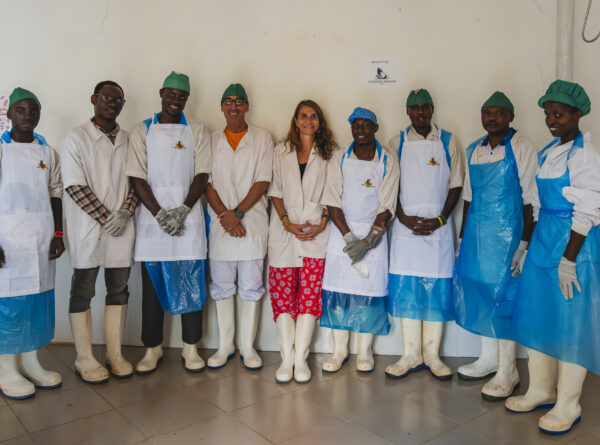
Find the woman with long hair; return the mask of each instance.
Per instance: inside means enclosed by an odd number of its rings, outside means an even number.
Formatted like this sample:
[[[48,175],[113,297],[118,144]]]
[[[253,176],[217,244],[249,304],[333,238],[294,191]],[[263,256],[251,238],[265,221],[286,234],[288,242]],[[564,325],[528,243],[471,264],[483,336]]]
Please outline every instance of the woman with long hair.
[[[271,212],[268,247],[269,269],[269,287],[274,319],[277,325],[279,342],[281,347],[282,363],[276,372],[276,382],[285,384],[294,378],[297,382],[308,382],[311,378],[311,372],[306,361],[315,324],[322,312],[321,289],[329,230],[329,216],[326,209],[319,204],[325,185],[327,159],[331,158],[336,145],[324,115],[318,104],[311,100],[303,100],[298,104],[292,117],[288,134],[275,149],[273,164],[273,178],[268,193],[274,208]]]

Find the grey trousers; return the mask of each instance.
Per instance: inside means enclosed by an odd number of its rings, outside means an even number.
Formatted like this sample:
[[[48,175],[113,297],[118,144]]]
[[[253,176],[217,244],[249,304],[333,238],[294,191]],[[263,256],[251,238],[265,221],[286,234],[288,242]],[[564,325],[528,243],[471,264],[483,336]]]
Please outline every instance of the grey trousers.
[[[76,313],[85,312],[90,306],[91,299],[95,296],[95,287],[97,276],[99,271],[99,267],[85,269],[74,269],[71,288],[69,308],[69,313]],[[129,278],[130,268],[105,268],[104,278],[107,290],[106,301],[106,305],[122,305],[127,304],[129,296],[127,283]]]

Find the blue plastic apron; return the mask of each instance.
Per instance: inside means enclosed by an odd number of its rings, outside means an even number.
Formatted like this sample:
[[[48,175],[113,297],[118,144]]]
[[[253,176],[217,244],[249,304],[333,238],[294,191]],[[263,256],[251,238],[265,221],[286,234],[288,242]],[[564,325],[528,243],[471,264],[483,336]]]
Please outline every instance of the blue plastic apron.
[[[557,178],[536,178],[541,205],[539,217],[530,245],[519,284],[514,309],[512,332],[514,340],[526,347],[537,350],[565,362],[575,363],[600,375],[600,226],[594,226],[588,234],[576,259],[576,273],[582,290],[573,289],[573,299],[565,300],[560,290],[558,278],[558,267],[570,237],[573,205],[563,197],[562,188],[570,186],[568,164],[565,173]],[[583,148],[583,138],[581,132],[575,140],[567,156],[567,161],[575,150]],[[556,140],[538,154],[539,166],[543,164],[548,149],[557,144]]]
[[[516,162],[510,141],[515,132],[511,129],[510,133],[503,141],[505,148],[505,159],[493,163],[479,164],[470,164],[474,150],[485,138],[479,139],[467,148],[467,158],[473,196],[469,209],[460,250],[456,263],[453,281],[453,297],[456,322],[465,329],[484,336],[510,340],[510,331],[513,305],[516,293],[517,279],[512,276],[510,265],[523,233],[523,203]]]

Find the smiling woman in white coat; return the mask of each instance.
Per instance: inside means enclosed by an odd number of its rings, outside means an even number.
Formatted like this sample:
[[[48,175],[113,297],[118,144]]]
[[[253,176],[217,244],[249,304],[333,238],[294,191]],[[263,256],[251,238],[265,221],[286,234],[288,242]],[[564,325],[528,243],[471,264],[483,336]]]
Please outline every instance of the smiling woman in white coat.
[[[320,318],[322,311],[321,290],[329,230],[327,209],[320,204],[325,185],[327,162],[336,146],[321,108],[313,100],[303,100],[296,107],[287,136],[275,149],[273,164],[273,177],[268,194],[274,206],[270,219],[268,248],[269,268],[269,287],[274,319],[277,325],[282,358],[281,366],[276,370],[276,382],[286,383],[294,379],[302,384],[311,380],[311,372],[306,361],[316,320]]]

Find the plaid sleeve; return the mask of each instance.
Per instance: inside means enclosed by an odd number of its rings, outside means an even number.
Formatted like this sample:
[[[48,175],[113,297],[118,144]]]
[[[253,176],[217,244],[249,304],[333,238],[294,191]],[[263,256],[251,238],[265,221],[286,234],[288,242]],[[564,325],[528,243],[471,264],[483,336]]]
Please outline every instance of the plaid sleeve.
[[[66,191],[76,204],[86,213],[95,220],[103,226],[110,214],[110,213],[102,203],[98,199],[89,187],[84,185],[74,185],[66,188]]]
[[[129,192],[125,201],[121,208],[127,211],[132,215],[137,207],[139,205],[140,201],[139,197],[137,196],[133,188],[130,188]]]

